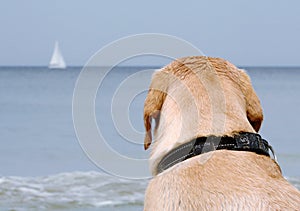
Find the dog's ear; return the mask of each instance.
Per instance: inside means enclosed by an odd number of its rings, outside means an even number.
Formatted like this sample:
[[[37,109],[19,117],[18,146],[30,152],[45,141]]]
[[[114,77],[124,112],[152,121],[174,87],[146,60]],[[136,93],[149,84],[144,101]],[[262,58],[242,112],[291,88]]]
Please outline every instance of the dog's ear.
[[[163,102],[159,100],[161,99],[162,100],[163,99],[162,94],[160,91],[154,90],[149,90],[149,92],[145,102],[144,111],[144,124],[146,132],[144,142],[144,149],[147,150],[151,144],[152,142],[152,121],[154,118],[156,125],[158,124],[160,111]]]
[[[159,119],[160,115],[160,111],[162,107],[164,100],[166,96],[167,80],[166,74],[160,71],[158,71],[153,74],[151,83],[149,91],[145,101],[144,108],[144,124],[146,132],[145,138],[144,141],[144,149],[147,150],[151,144],[152,140],[152,126],[151,128],[152,119],[156,119],[155,120],[157,126]]]
[[[259,98],[258,97],[255,92],[252,86],[250,78],[245,71],[241,70],[240,71],[240,76],[242,90],[244,94],[246,101],[246,106],[247,116],[248,120],[256,132],[258,132],[261,126],[263,119],[263,113]]]

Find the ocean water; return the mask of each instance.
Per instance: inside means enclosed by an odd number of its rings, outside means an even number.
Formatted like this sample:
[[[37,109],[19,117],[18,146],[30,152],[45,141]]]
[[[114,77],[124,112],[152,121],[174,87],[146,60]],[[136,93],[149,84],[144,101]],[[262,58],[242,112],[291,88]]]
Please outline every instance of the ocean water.
[[[142,210],[144,193],[148,180],[132,180],[113,176],[96,167],[87,157],[81,148],[74,130],[72,116],[72,97],[77,78],[81,70],[81,67],[72,67],[65,70],[50,70],[45,67],[0,67],[0,193],[0,210]],[[274,68],[251,67],[245,68],[249,73],[256,91],[261,100],[265,118],[260,133],[274,148],[284,175],[293,185],[300,189],[300,144],[298,133],[300,126],[298,122],[300,107],[300,68],[278,67]],[[129,93],[139,85],[149,86],[151,71],[138,76],[136,83],[128,82],[128,78],[132,75],[146,69],[154,69],[149,67],[116,67],[108,74],[98,91],[95,101],[97,122],[103,131],[103,135],[118,152],[129,157],[142,158],[147,158],[148,152],[143,151],[142,140],[127,147],[126,141],[117,128],[111,114],[111,104],[119,87],[127,81],[130,86],[123,86],[125,93]],[[140,137],[143,133],[143,102],[146,95],[145,91],[137,95],[127,109],[116,103],[116,109],[124,112],[124,118],[128,118],[131,125]],[[126,95],[121,97],[122,100],[126,99]]]

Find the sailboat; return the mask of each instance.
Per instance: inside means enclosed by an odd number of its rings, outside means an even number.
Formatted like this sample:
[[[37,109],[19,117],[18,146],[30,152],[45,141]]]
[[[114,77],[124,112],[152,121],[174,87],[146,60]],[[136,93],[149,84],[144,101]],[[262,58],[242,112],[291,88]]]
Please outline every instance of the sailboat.
[[[52,56],[52,57],[48,66],[49,69],[64,69],[66,68],[66,64],[60,50],[59,45],[57,40],[55,43],[54,50]]]

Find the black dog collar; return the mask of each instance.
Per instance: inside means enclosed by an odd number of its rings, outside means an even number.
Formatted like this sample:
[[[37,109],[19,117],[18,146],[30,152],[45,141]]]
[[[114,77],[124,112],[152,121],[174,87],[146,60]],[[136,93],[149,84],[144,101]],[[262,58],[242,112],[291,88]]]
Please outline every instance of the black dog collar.
[[[270,149],[275,159],[276,159],[274,152],[272,148],[266,140],[262,139],[259,134],[246,132],[242,132],[232,137],[228,136],[219,137],[215,136],[201,137],[194,139],[191,141],[176,148],[167,154],[160,162],[157,167],[158,173],[160,173],[176,164],[193,157],[210,151],[217,150],[225,149],[229,150],[246,151],[254,152],[258,154],[265,155],[270,157],[269,150]]]

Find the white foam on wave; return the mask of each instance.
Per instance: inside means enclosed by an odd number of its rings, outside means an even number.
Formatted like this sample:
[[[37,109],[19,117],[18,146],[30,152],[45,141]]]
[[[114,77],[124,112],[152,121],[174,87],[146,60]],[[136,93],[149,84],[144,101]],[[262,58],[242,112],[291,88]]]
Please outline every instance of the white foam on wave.
[[[27,208],[31,210],[34,209],[38,210],[43,209],[72,209],[88,207],[123,206],[122,205],[134,204],[142,206],[143,202],[144,192],[146,187],[147,181],[141,181],[120,179],[115,177],[109,176],[105,174],[96,172],[74,172],[70,173],[63,173],[49,176],[28,178],[29,177],[0,177],[0,210],[5,209],[23,210]]]
[[[142,208],[143,204],[145,188],[148,182],[147,180],[128,180],[114,177],[98,172],[73,172],[69,173],[62,173],[54,175],[41,177],[0,177],[0,210],[74,210],[83,210],[91,208],[103,208],[128,206],[128,205]],[[294,177],[287,177],[287,180],[300,190],[300,178]]]

